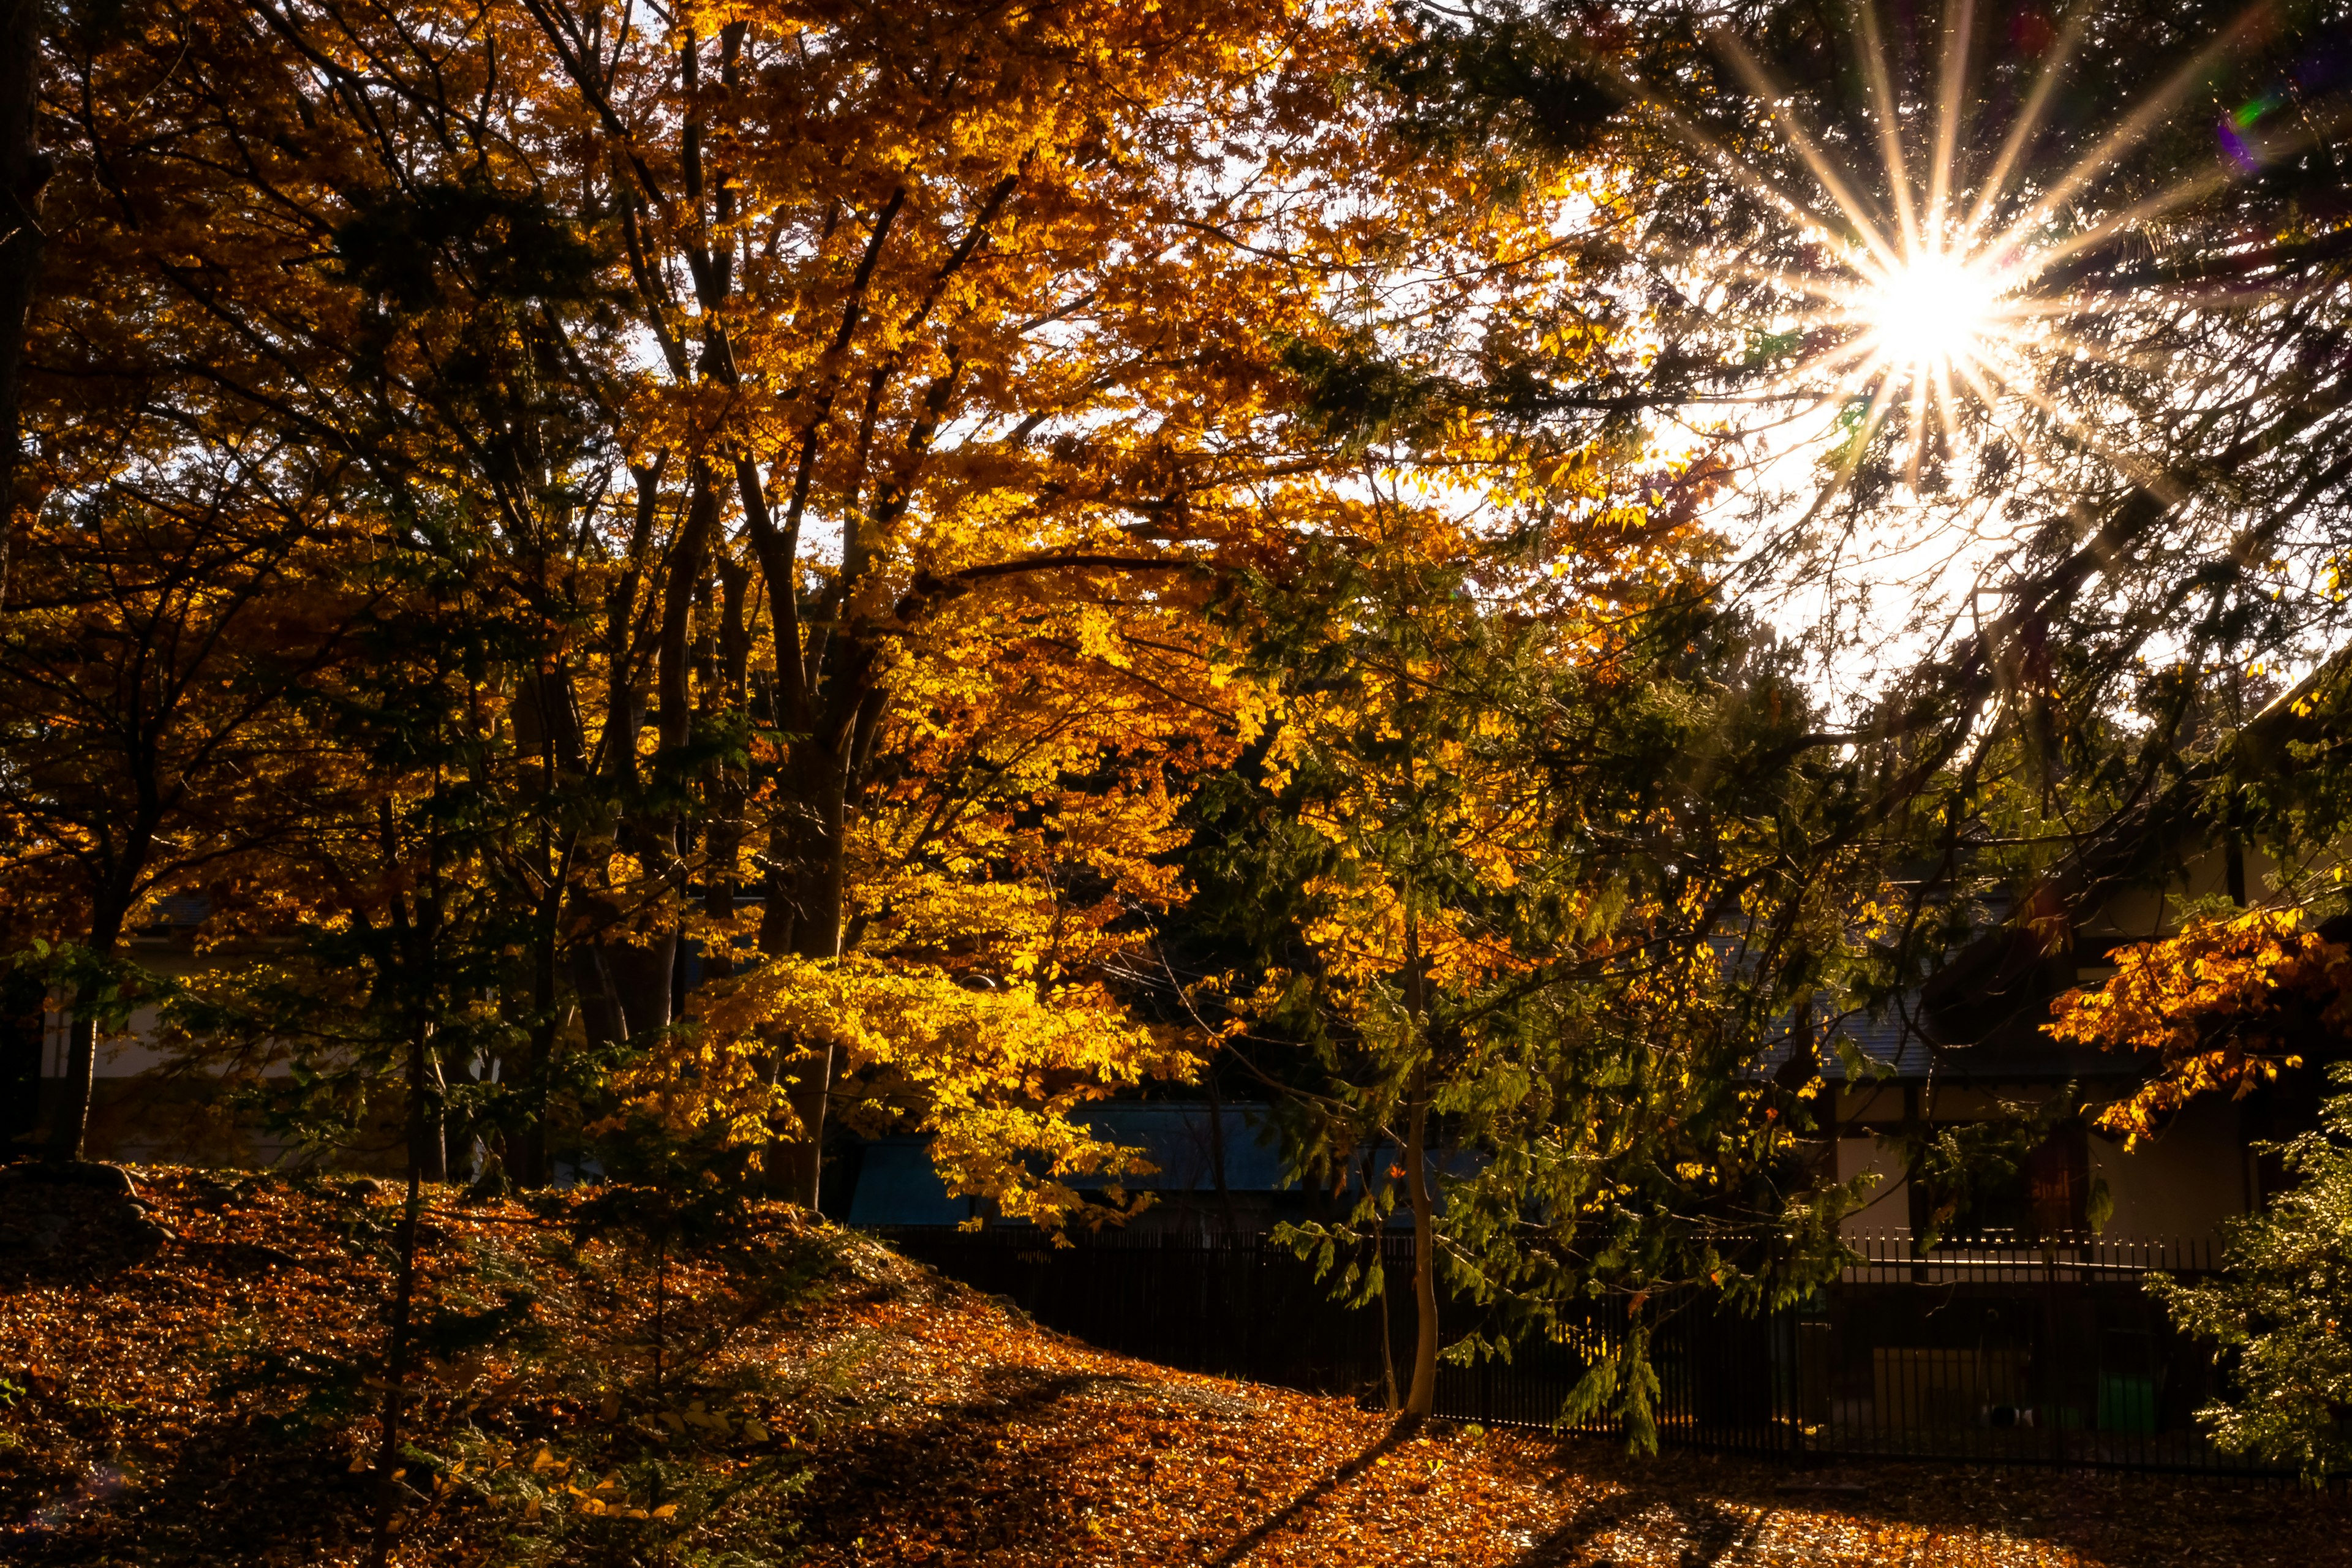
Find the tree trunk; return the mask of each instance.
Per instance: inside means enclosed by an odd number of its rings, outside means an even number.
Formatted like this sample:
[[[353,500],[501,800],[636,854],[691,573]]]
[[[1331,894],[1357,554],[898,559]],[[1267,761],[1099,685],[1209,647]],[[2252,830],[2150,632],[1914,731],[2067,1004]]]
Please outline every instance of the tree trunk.
[[[414,1158],[425,1180],[439,1184],[448,1180],[446,1079],[436,1050],[427,1049],[422,1075],[425,1100]]]
[[[94,974],[76,988],[69,1015],[67,1073],[46,1153],[50,1163],[68,1163],[83,1160],[94,1089],[97,1007],[103,977]],[[93,911],[89,944],[90,954],[100,960],[111,958],[119,943],[123,918],[130,902],[127,878],[120,877],[102,886],[97,909]],[[144,845],[146,837],[134,833],[132,843]]]
[[[422,1199],[423,1154],[427,1139],[426,1027],[421,1021],[411,1028],[408,1067],[409,1118],[405,1203],[396,1239],[398,1260],[385,1362],[385,1387],[374,1476],[378,1515],[368,1560],[371,1568],[385,1568],[398,1510],[399,1482],[395,1480],[409,1359],[417,1237]]]
[[[635,1039],[670,1024],[673,984],[678,937],[674,929],[644,944],[616,942],[602,944],[603,963],[617,996],[625,1038]]]
[[[1400,1414],[1401,1406],[1395,1373],[1390,1305],[1389,1279],[1381,1237],[1375,1235],[1372,1246],[1372,1268],[1378,1271],[1380,1312],[1379,1326],[1385,1410],[1391,1415]]]
[[[797,867],[793,923],[793,950],[806,958],[838,958],[844,936],[847,759],[837,747],[810,744],[800,770],[803,799],[811,805],[815,831],[803,839],[805,847]],[[835,1055],[830,1041],[813,1045],[789,1058],[785,1070],[798,1080],[788,1097],[801,1126],[801,1137],[788,1152],[791,1201],[814,1211],[820,1197],[823,1142]]]
[[[1415,1246],[1413,1284],[1416,1310],[1416,1339],[1412,1377],[1402,1413],[1405,1422],[1419,1423],[1433,1412],[1440,1333],[1436,1291],[1433,1234],[1433,1200],[1428,1179],[1426,1133],[1429,1101],[1418,1083],[1409,1115],[1404,1163]]]
[[[1213,1184],[1225,1233],[1230,1236],[1237,1235],[1240,1228],[1232,1198],[1228,1180],[1221,1101],[1216,1075],[1216,1064],[1213,1059],[1204,1074],[1208,1100],[1211,1154],[1214,1179]]]
[[[787,1097],[801,1123],[803,1138],[786,1147],[790,1200],[814,1212],[819,1207],[823,1142],[834,1056],[829,1041],[796,1058],[791,1067],[800,1080]]]
[[[583,942],[575,946],[569,956],[572,983],[580,1005],[584,1037],[590,1046],[618,1045],[627,1038],[627,1024],[602,944]]]
[[[1410,1078],[1407,1102],[1407,1126],[1403,1161],[1415,1247],[1413,1283],[1416,1310],[1416,1339],[1412,1377],[1401,1421],[1413,1426],[1429,1417],[1433,1406],[1439,1334],[1435,1276],[1433,1198],[1430,1189],[1427,1157],[1427,1123],[1430,1108],[1427,973],[1419,941],[1418,923],[1408,900],[1404,931],[1405,943],[1404,990],[1421,1057]]]
[[[52,1163],[68,1163],[82,1161],[93,1092],[96,1022],[94,1015],[96,983],[92,982],[78,987],[72,1000],[68,1024],[68,1051],[63,1090],[47,1149],[47,1158]]]
[[[38,0],[0,0],[0,602],[5,602],[10,542],[13,538],[21,443],[21,363],[28,318],[38,278],[45,237],[37,223],[41,190],[53,164],[35,142],[45,5]]]
[[[560,914],[562,886],[557,879],[548,891],[533,935],[533,1010],[529,1049],[520,1090],[526,1120],[519,1138],[510,1142],[507,1162],[513,1180],[520,1186],[532,1189],[544,1185],[548,1177],[546,1124],[554,1053],[560,1021],[557,1013],[558,959],[556,921]]]
[[[656,788],[661,791],[680,782],[667,776],[692,740],[693,725],[689,698],[690,636],[695,598],[706,573],[709,542],[717,528],[718,502],[709,469],[698,466],[693,475],[687,516],[667,560],[656,643]],[[645,944],[608,944],[604,961],[618,988],[631,1038],[672,1024],[680,952],[677,911],[666,910],[657,918],[668,927]],[[677,809],[638,814],[626,828],[623,838],[648,874],[681,896],[685,891],[685,822]]]

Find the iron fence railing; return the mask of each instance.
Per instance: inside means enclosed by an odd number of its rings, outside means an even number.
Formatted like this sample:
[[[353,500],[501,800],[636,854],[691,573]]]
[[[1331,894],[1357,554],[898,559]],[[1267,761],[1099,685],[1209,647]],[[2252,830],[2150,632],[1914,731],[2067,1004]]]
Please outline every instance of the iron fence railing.
[[[2153,1272],[2194,1276],[2215,1267],[2210,1242],[2138,1238],[1952,1238],[1923,1250],[1906,1232],[1849,1237],[1857,1258],[1834,1283],[1790,1310],[1753,1318],[1672,1299],[1647,1302],[1662,1439],[1672,1444],[1780,1455],[1903,1457],[2268,1475],[2263,1467],[2214,1448],[2193,1415],[2220,1388],[2210,1351],[2179,1336],[2141,1284]],[[1103,1347],[1181,1368],[1380,1401],[1387,1376],[1406,1377],[1412,1345],[1410,1236],[1381,1237],[1390,1302],[1345,1307],[1297,1256],[1265,1237],[1129,1230],[1056,1247],[1024,1228],[999,1226],[978,1232],[924,1228],[886,1233],[907,1255],[1017,1305],[1043,1324]],[[1593,1359],[1623,1342],[1626,1302],[1612,1297],[1499,1358],[1439,1370],[1437,1414],[1492,1425],[1551,1427]],[[1449,1333],[1493,1327],[1458,1297],[1440,1305]]]

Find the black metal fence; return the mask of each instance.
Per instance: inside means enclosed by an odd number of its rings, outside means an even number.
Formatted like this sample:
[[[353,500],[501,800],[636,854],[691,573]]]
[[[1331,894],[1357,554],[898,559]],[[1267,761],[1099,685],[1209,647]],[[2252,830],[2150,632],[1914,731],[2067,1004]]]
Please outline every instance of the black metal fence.
[[[2194,1276],[2214,1267],[2210,1243],[2093,1238],[2032,1245],[2010,1239],[1949,1240],[1922,1255],[1906,1232],[1850,1238],[1862,1259],[1808,1303],[1759,1318],[1656,1300],[1648,1306],[1662,1439],[1672,1444],[1789,1456],[1923,1458],[2148,1469],[2273,1473],[2212,1447],[2193,1415],[2220,1388],[2210,1351],[2179,1336],[2140,1285],[2151,1271]],[[1378,1401],[1389,1368],[1402,1381],[1411,1360],[1410,1237],[1383,1237],[1391,1303],[1344,1308],[1296,1255],[1265,1237],[1116,1232],[1055,1248],[1032,1232],[1001,1226],[975,1233],[924,1229],[889,1233],[902,1251],[984,1291],[1007,1297],[1041,1323],[1105,1348],[1187,1369]],[[1593,1358],[1623,1341],[1625,1304],[1612,1300],[1501,1360],[1439,1370],[1437,1414],[1488,1425],[1551,1427]],[[1440,1308],[1449,1334],[1481,1327],[1475,1305],[1456,1300]]]

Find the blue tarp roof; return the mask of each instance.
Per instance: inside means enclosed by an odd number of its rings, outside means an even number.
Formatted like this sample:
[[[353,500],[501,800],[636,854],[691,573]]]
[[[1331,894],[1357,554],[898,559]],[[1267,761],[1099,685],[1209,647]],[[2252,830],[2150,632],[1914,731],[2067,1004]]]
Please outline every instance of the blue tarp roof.
[[[1159,1169],[1156,1175],[1128,1181],[1126,1186],[1161,1193],[1214,1193],[1217,1181],[1209,1108],[1206,1104],[1107,1104],[1089,1109],[1076,1119],[1097,1135],[1128,1147],[1139,1147]],[[925,1138],[877,1139],[864,1144],[846,1224],[856,1226],[959,1224],[973,1213],[967,1200],[950,1196],[931,1163]],[[1297,1184],[1282,1182],[1278,1142],[1263,1106],[1244,1104],[1221,1108],[1226,1190],[1236,1194],[1296,1190]],[[1106,1177],[1076,1177],[1068,1184],[1085,1191],[1108,1185]]]

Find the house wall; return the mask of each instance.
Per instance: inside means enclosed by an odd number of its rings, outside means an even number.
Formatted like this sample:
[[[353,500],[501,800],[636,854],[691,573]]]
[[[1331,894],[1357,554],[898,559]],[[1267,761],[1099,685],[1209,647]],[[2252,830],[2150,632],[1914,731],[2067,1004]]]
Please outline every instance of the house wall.
[[[152,1043],[159,1022],[158,1009],[149,1005],[133,1011],[121,1032],[100,1037],[93,1076],[99,1079],[129,1079],[164,1064],[167,1058]],[[52,994],[44,1013],[40,1076],[47,1080],[65,1078],[69,1050],[69,1014],[64,993]],[[207,967],[205,960],[183,949],[133,942],[130,956],[149,972],[167,979],[184,980]]]
[[[1863,1206],[1842,1221],[1840,1233],[1850,1240],[1867,1234],[1907,1230],[1909,1223],[1909,1184],[1902,1178],[1902,1166],[1898,1156],[1875,1136],[1842,1137],[1836,1141],[1836,1176],[1842,1184],[1866,1173],[1876,1178],[1862,1203]]]
[[[91,1158],[138,1163],[174,1163],[245,1168],[273,1166],[293,1160],[300,1152],[293,1143],[269,1134],[223,1103],[208,1073],[163,1073],[172,1059],[155,1046],[160,1014],[152,1006],[135,1009],[121,1031],[101,1036],[97,1043],[86,1149]],[[44,1131],[63,1102],[70,1047],[70,1015],[63,994],[52,994],[42,1016],[37,1122]],[[133,941],[130,956],[156,975],[182,980],[203,972],[213,961],[178,943]],[[390,1170],[397,1162],[351,1154],[334,1163],[355,1169]],[[286,1070],[280,1064],[268,1069],[274,1076]]]
[[[2190,853],[2162,886],[2126,887],[2111,894],[2082,919],[2076,931],[2077,984],[2095,984],[2116,973],[2105,954],[2116,946],[2159,939],[2178,932],[2186,905],[2226,896],[2229,888],[2226,848],[2217,846]],[[2307,873],[2313,866],[2341,860],[2352,852],[2352,843],[2338,843],[2311,851],[2305,863],[2284,869],[2263,848],[2251,843],[2241,847],[2244,885],[2249,900],[2257,903],[2283,879]]]
[[[2239,1105],[2210,1097],[2195,1102],[2175,1116],[2159,1134],[2126,1152],[2120,1142],[2094,1132],[2088,1137],[2089,1175],[2106,1184],[2113,1208],[2104,1233],[2119,1237],[2218,1240],[2219,1222],[2248,1212],[2252,1188]],[[1836,1140],[1836,1176],[1841,1183],[1866,1173],[1876,1178],[1860,1209],[1841,1223],[1847,1237],[1907,1229],[1910,1194],[1897,1153],[1863,1126],[1887,1127],[1900,1121],[1905,1108],[1902,1089],[1885,1085],[1843,1097],[1840,1112],[1858,1134]],[[2032,1104],[2052,1091],[2044,1085],[1940,1090],[1935,1103],[1937,1122],[1979,1120],[1992,1113],[2000,1100]]]
[[[2248,1212],[2251,1179],[2237,1102],[2209,1097],[2186,1106],[2159,1133],[2126,1153],[2121,1142],[2094,1132],[2089,1139],[2091,1175],[2105,1181],[2115,1208],[2105,1229],[2117,1236],[2218,1239],[2218,1222]]]

